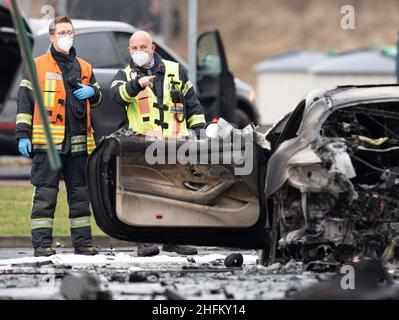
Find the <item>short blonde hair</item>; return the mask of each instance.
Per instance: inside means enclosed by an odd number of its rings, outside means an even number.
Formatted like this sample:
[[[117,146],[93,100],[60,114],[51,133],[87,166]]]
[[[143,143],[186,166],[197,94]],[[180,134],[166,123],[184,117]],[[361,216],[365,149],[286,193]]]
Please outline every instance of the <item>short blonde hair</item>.
[[[68,23],[72,25],[73,28],[73,26],[72,22],[70,18],[66,16],[61,16],[57,17],[50,23],[49,28],[49,33],[50,35],[54,35],[56,27],[57,24],[64,23]]]

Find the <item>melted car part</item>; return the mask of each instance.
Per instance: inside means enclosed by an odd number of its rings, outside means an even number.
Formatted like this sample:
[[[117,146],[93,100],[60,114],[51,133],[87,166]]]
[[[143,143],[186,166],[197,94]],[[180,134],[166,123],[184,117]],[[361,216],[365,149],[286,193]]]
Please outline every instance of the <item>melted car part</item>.
[[[234,253],[227,256],[224,261],[224,265],[227,267],[241,267],[243,264],[244,259],[243,258],[242,254],[238,253]]]
[[[63,278],[62,283],[60,290],[65,299],[70,300],[111,300],[112,296],[111,292],[102,288],[101,282],[98,277],[92,274],[85,272],[75,272],[67,275]]]
[[[288,161],[284,186],[273,195],[277,225],[275,231],[275,257],[287,260],[292,258],[299,259],[309,264],[310,269],[330,270],[336,263],[348,261],[354,256],[366,256],[387,261],[398,258],[399,214],[399,103],[382,103],[359,105],[338,109],[331,113],[322,126],[318,138],[310,143],[306,148],[299,151]]]

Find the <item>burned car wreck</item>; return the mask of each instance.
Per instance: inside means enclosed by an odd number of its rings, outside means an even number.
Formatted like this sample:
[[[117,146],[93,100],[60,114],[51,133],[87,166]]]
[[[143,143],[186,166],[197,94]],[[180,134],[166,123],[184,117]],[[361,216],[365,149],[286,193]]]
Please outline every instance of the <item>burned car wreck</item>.
[[[242,130],[234,129],[230,133],[247,142],[237,145],[221,136],[188,142],[197,146],[196,153],[209,156],[201,163],[171,161],[150,163],[145,155],[149,147],[154,143],[129,131],[119,131],[102,140],[88,161],[88,181],[94,216],[99,227],[110,236],[123,240],[142,242],[169,243],[261,249],[263,253],[259,262],[263,264],[294,259],[304,261],[310,268],[330,270],[340,263],[359,257],[381,258],[386,261],[398,258],[399,214],[399,91],[397,86],[382,85],[378,86],[354,86],[338,87],[332,90],[315,90],[292,111],[266,133],[250,126]],[[175,156],[180,152],[170,146],[184,144],[188,141],[165,141],[167,154]],[[244,161],[234,161],[235,154],[251,164],[250,172],[238,171]],[[211,145],[215,138],[220,144]],[[220,159],[216,163],[209,159]]]
[[[269,139],[276,142],[272,146],[275,150],[268,162],[268,172],[266,182],[266,197],[272,199],[273,204],[272,241],[271,259],[299,259],[308,264],[309,269],[333,269],[336,263],[351,261],[356,257],[368,257],[381,260],[385,262],[399,257],[398,247],[399,225],[399,167],[399,99],[398,86],[365,86],[361,87],[341,87],[331,91],[312,91],[286,122],[282,135],[277,135],[271,130],[268,135]]]

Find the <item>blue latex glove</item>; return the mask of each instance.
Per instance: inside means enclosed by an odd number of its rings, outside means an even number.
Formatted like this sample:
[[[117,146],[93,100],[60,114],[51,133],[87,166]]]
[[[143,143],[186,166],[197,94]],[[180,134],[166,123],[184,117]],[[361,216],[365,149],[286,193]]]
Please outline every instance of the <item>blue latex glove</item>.
[[[25,157],[29,158],[29,154],[32,150],[32,145],[29,139],[27,138],[20,138],[18,142],[18,148],[20,153]]]
[[[80,100],[88,99],[94,96],[96,92],[95,89],[90,86],[81,84],[82,83],[78,83],[78,84],[81,88],[74,91],[73,93],[76,98]]]

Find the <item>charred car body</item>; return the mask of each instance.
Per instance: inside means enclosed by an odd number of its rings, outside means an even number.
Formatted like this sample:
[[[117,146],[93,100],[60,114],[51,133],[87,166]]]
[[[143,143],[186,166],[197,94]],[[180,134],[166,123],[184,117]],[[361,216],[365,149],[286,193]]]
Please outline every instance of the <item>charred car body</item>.
[[[283,132],[278,136],[271,130],[267,139],[276,141],[272,146],[273,154],[268,162],[268,173],[266,183],[266,197],[273,201],[273,221],[272,258],[299,258],[311,263],[310,267],[329,266],[356,256],[365,256],[387,260],[398,256],[396,243],[399,230],[398,191],[398,166],[399,162],[398,129],[399,119],[398,86],[364,86],[362,87],[341,87],[331,91],[317,91],[312,93],[298,107],[285,122]]]
[[[251,137],[251,148],[248,143],[235,145],[229,141],[212,146],[211,140],[223,141],[222,137],[187,142],[196,146],[197,153],[224,160],[219,162],[197,163],[147,163],[145,153],[153,142],[127,131],[120,131],[103,140],[88,161],[88,180],[95,218],[101,229],[109,235],[124,240],[223,246],[263,249],[262,264],[277,260],[300,259],[309,264],[330,266],[357,255],[381,257],[387,260],[398,256],[396,243],[399,230],[398,192],[399,140],[399,91],[397,86],[382,85],[378,86],[350,86],[312,92],[291,112],[265,134],[258,132],[257,128],[249,127],[237,133],[241,139]],[[237,174],[238,165],[233,154],[239,154],[251,163],[252,171],[248,174]],[[166,147],[170,155],[176,155],[179,146],[188,141],[165,141]]]

